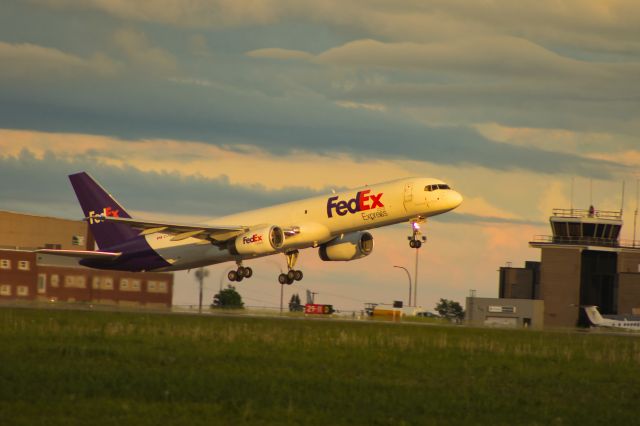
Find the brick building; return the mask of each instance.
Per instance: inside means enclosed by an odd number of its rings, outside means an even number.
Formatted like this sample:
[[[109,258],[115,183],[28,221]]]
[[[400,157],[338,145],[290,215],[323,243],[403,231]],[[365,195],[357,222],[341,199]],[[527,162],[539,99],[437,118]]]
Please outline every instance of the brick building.
[[[5,212],[0,212],[0,300],[17,300],[75,302],[153,307],[170,307],[172,302],[173,284],[173,274],[167,273],[110,271],[93,269],[80,266],[72,259],[37,254],[32,251],[37,248],[94,249],[93,239],[85,222]]]

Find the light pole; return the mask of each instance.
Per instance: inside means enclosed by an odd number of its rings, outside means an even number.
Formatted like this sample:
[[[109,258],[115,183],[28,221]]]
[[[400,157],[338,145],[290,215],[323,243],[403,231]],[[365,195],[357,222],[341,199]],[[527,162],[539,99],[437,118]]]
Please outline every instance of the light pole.
[[[416,247],[415,249],[416,253],[415,265],[414,286],[413,291],[414,289],[414,293],[413,300],[414,306],[418,306],[417,303],[417,298],[418,278],[418,267],[419,253],[420,247]]]
[[[197,279],[199,283],[199,309],[198,311],[201,315],[202,311],[203,291],[203,286],[204,278],[208,276],[209,276],[209,271],[203,267],[199,267],[195,274]]]
[[[412,296],[412,286],[411,277],[409,271],[404,267],[395,265],[392,267],[403,269],[406,273],[408,278],[409,286],[409,293],[408,306],[411,306]]]

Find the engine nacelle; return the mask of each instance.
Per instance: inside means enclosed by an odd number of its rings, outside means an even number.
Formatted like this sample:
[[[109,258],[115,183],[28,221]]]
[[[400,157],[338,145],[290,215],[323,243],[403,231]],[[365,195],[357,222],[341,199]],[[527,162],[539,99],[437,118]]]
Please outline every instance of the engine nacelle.
[[[249,255],[253,254],[258,255],[274,253],[283,247],[285,238],[284,232],[279,226],[267,225],[256,229],[252,229],[233,240],[230,251],[243,255]]]
[[[373,236],[368,232],[351,232],[320,246],[319,251],[320,258],[324,261],[349,261],[359,259],[368,255],[373,251],[374,243]]]

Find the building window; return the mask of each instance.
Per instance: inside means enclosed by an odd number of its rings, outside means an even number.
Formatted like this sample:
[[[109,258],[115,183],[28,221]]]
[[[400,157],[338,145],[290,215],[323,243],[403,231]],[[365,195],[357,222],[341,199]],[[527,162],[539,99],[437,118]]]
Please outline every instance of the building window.
[[[102,276],[100,288],[103,290],[112,290],[114,289],[113,282],[113,278],[111,277],[105,277],[107,276],[103,277]]]
[[[92,279],[92,288],[97,290],[98,289],[100,288],[100,281],[101,281],[100,277],[96,276],[95,275]]]
[[[72,245],[78,246],[82,246],[85,244],[85,240],[84,236],[78,235],[73,235],[72,238]]]
[[[147,282],[147,291],[150,293],[167,293],[167,282],[163,281],[151,281],[151,280]]]
[[[120,283],[119,287],[121,291],[138,292],[140,291],[141,287],[141,282],[139,279],[123,278],[121,280],[120,278]]]
[[[86,288],[86,280],[85,276],[77,276],[69,275],[65,277],[65,287],[70,288]]]
[[[59,287],[59,275],[57,274],[52,274],[51,277],[51,286],[56,288]]]
[[[18,269],[23,271],[27,271],[30,270],[30,263],[29,261],[21,260],[22,261],[18,261]]]
[[[0,296],[11,296],[12,292],[11,291],[11,286],[6,284],[2,284],[1,286],[0,284]]]
[[[11,269],[11,261],[8,259],[0,259],[0,269]]]
[[[23,285],[19,285],[18,287],[17,285],[17,296],[28,296],[29,292],[29,290],[28,286]]]
[[[141,288],[141,281],[138,279],[131,279],[130,283],[130,287],[131,291],[134,291],[139,292]]]
[[[42,273],[38,275],[37,289],[37,293],[40,294],[45,294],[46,292],[46,278],[47,278],[46,274]]]

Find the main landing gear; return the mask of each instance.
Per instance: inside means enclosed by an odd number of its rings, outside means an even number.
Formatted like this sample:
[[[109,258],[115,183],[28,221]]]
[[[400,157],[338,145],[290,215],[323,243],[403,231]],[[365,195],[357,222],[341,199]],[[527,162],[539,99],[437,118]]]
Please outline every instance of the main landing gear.
[[[238,267],[237,270],[232,270],[228,272],[227,276],[229,281],[235,282],[239,282],[246,278],[250,278],[253,274],[253,270],[249,267],[243,267],[241,263],[238,263]]]
[[[285,285],[283,284],[291,285],[294,281],[298,281],[302,280],[303,276],[302,271],[294,269],[296,263],[299,255],[298,249],[285,253],[287,259],[288,273],[282,273],[278,276],[278,280],[280,284]]]
[[[422,235],[421,236],[420,226],[417,220],[411,220],[412,235],[407,237],[409,241],[409,247],[417,249],[421,248],[423,242],[427,242],[427,237]]]

